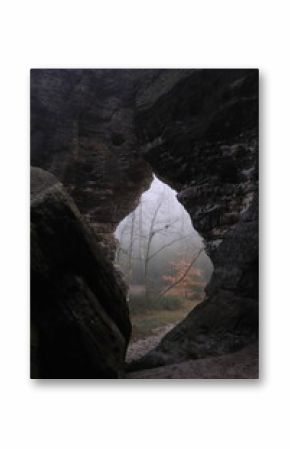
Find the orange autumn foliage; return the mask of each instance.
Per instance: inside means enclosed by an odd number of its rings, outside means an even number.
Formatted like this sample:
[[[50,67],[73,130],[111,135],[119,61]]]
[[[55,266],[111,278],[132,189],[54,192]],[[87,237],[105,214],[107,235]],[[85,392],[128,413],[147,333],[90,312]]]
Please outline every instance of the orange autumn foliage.
[[[193,266],[189,270],[185,277],[183,277],[187,270],[190,263],[183,259],[172,262],[170,264],[172,270],[172,274],[167,274],[162,276],[162,279],[166,282],[168,286],[175,283],[181,278],[180,282],[172,288],[168,294],[175,296],[179,296],[189,298],[193,296],[196,290],[200,291],[204,287],[205,283],[202,279],[202,274],[201,270]]]

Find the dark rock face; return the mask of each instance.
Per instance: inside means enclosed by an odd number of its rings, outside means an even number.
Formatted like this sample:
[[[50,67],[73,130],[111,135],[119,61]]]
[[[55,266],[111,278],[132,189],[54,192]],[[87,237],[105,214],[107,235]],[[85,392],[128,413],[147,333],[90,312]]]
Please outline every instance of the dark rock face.
[[[177,197],[191,215],[193,225],[205,239],[215,270],[207,289],[207,299],[165,337],[157,349],[141,360],[138,366],[144,368],[195,358],[218,355],[237,350],[257,340],[258,330],[258,70],[32,70],[32,113],[31,118],[32,140],[32,163],[55,173],[71,194],[83,214],[87,216],[112,256],[114,249],[112,233],[118,222],[134,208],[141,194],[149,185],[152,178],[151,170],[179,192]]]
[[[203,70],[194,72],[189,77],[180,81],[168,92],[139,111],[136,121],[140,140],[146,140],[142,145],[144,156],[159,176],[179,190],[178,199],[190,213],[194,227],[205,237],[208,251],[214,264],[215,269],[207,290],[207,300],[190,313],[186,319],[166,336],[157,348],[132,367],[132,369],[162,365],[193,358],[200,358],[235,351],[258,339],[258,127],[258,72],[254,70]]]
[[[94,226],[97,233],[103,236],[111,255],[113,246],[112,233],[118,224],[138,203],[138,198],[149,186],[152,179],[152,173],[148,165],[140,155],[134,130],[134,95],[138,75],[135,71],[87,70],[31,70],[31,165],[44,168],[58,177],[72,196],[80,210]]]
[[[113,378],[122,377],[124,370],[124,357],[131,330],[126,301],[126,288],[120,277],[106,256],[96,236],[81,216],[73,201],[53,175],[38,168],[33,168],[31,174],[31,283],[32,373],[32,378]]]
[[[241,213],[249,206],[257,189],[258,72],[254,70],[197,70],[185,79],[180,81],[166,94],[157,99],[146,108],[141,107],[136,117],[137,129],[142,146],[144,156],[150,163],[158,175],[174,186],[179,192],[178,198],[191,215],[195,227],[212,246],[216,246],[231,226],[239,221]]]

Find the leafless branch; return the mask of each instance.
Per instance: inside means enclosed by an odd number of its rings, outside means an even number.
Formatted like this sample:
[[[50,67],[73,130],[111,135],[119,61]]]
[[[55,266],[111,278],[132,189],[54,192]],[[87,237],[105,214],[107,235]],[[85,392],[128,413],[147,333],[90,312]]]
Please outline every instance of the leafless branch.
[[[182,240],[187,238],[190,237],[189,235],[187,236],[180,237],[176,239],[175,239],[168,243],[164,245],[152,254],[149,256],[149,260],[150,260],[166,248],[169,247],[175,243]]]

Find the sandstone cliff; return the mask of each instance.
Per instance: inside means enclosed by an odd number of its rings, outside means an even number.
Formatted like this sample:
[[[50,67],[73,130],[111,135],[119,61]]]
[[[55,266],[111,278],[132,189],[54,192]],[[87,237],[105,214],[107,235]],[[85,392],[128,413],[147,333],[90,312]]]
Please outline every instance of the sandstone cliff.
[[[190,214],[194,226],[204,238],[215,269],[212,279],[207,288],[207,299],[164,338],[159,347],[132,368],[144,368],[232,352],[257,341],[258,335],[258,76],[258,70],[218,70],[34,70],[31,77],[31,125],[32,163],[53,173],[60,179],[75,201],[81,212],[90,221],[110,256],[115,252],[112,233],[119,222],[135,207],[142,192],[149,186],[153,172],[179,192],[178,198]]]

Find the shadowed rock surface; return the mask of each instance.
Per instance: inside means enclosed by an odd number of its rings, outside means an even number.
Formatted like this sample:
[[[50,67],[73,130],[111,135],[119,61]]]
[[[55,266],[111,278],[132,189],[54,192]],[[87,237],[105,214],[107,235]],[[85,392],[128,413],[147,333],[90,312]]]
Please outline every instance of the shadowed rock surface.
[[[189,360],[179,363],[151,369],[137,371],[128,374],[126,378],[133,379],[257,379],[259,376],[259,358],[258,347],[255,345],[250,345],[237,352],[214,357],[208,357],[204,359],[194,360]]]
[[[31,165],[44,168],[54,174],[60,179],[74,199],[81,212],[85,215],[105,243],[109,254],[113,259],[115,248],[112,234],[120,221],[137,206],[139,197],[149,186],[152,179],[152,172],[138,151],[137,139],[134,130],[134,98],[139,71],[107,70],[31,70]]]
[[[178,198],[190,214],[194,226],[206,240],[208,252],[214,265],[214,273],[206,289],[207,295],[206,300],[192,311],[183,321],[167,334],[156,348],[138,362],[132,362],[131,370],[180,362],[190,358],[201,358],[235,351],[258,339],[258,108],[258,72],[254,70],[197,70],[187,77],[179,81],[166,94],[154,99],[138,111],[136,119],[139,136],[144,157],[151,165],[156,173],[178,191]]]
[[[54,176],[38,168],[33,168],[31,172],[31,284],[32,370],[31,374],[33,378],[111,378],[122,377],[124,373],[124,357],[131,330],[126,301],[126,288],[120,277],[106,256],[94,233],[81,216],[73,201]]]
[[[152,178],[152,170],[164,181],[178,191],[178,198],[190,214],[194,226],[207,242],[207,248],[215,269],[212,279],[207,288],[207,298],[181,323],[165,336],[157,348],[132,367],[140,369],[232,352],[256,341],[258,336],[258,76],[258,70],[234,69],[218,70],[34,70],[31,77],[31,123],[32,163],[51,171],[61,180],[72,196],[83,214],[89,219],[110,256],[114,255],[114,241],[112,233],[119,222],[134,209],[142,192],[148,187]]]

